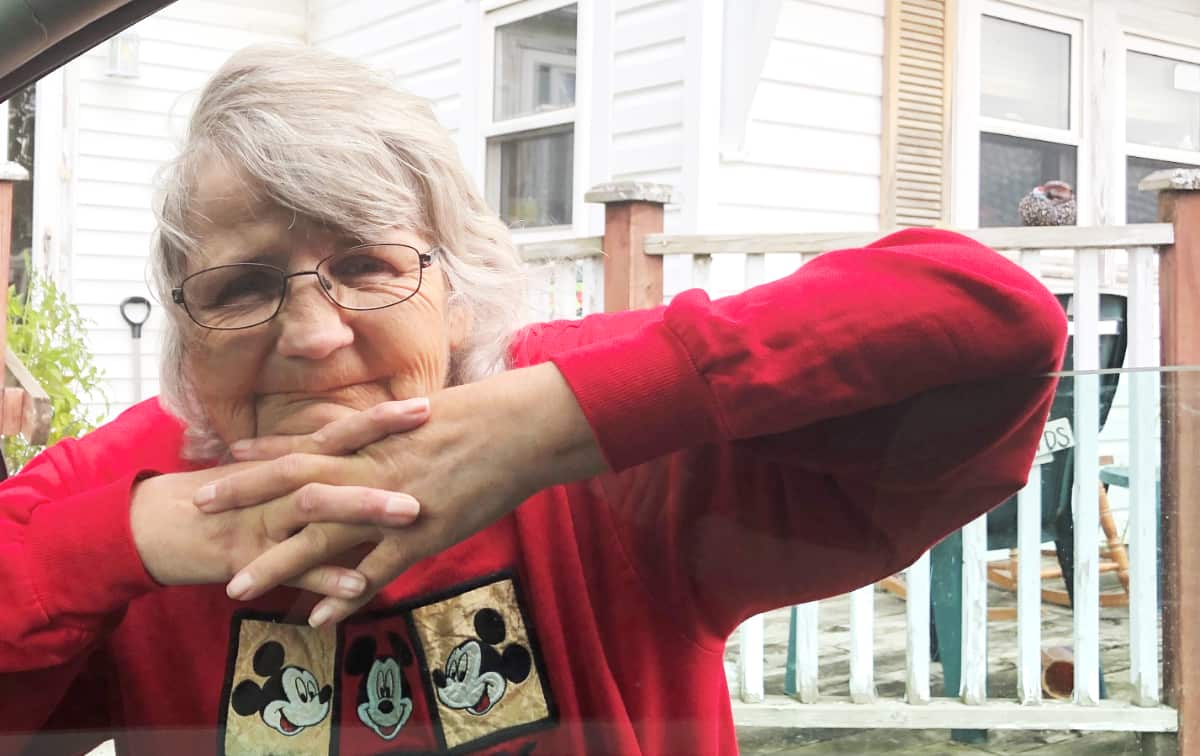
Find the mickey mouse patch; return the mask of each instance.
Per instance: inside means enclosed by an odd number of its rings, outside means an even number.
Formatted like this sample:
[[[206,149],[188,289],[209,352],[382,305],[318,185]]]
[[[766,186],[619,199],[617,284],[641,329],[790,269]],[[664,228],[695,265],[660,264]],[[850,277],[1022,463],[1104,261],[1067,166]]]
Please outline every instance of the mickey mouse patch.
[[[332,630],[317,631],[305,626],[243,618],[236,626],[237,642],[223,738],[224,753],[234,756],[269,753],[281,756],[307,756],[329,753],[333,727],[331,723],[336,637]]]
[[[412,621],[429,665],[437,707],[446,746],[451,749],[484,740],[495,741],[549,724],[553,719],[552,706],[539,665],[535,664],[530,630],[521,611],[513,580],[503,579],[412,609]]]

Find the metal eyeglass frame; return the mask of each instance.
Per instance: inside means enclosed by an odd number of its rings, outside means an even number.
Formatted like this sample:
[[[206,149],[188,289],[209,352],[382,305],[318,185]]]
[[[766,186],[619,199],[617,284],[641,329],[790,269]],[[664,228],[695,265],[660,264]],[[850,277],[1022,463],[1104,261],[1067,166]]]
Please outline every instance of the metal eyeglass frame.
[[[248,329],[262,325],[274,319],[282,309],[289,292],[289,280],[300,276],[317,275],[320,290],[331,303],[342,309],[354,311],[369,311],[389,308],[409,300],[418,293],[423,282],[423,271],[432,265],[434,255],[440,249],[432,246],[428,252],[422,253],[410,245],[395,243],[373,243],[356,245],[336,252],[318,261],[314,269],[289,273],[276,266],[263,263],[242,262],[216,266],[199,271],[184,278],[171,292],[173,302],[182,307],[196,325],[209,330],[232,331]],[[184,287],[190,279],[212,271],[232,267],[251,267],[269,270],[280,274],[280,292],[276,308],[268,317],[251,324],[233,327],[210,326],[200,322],[188,307],[184,294]],[[420,262],[418,284],[407,297],[387,304],[374,307],[351,307],[340,303],[330,294],[331,282],[321,273],[321,267],[331,259],[356,250],[377,247],[403,247],[411,250],[417,254]]]

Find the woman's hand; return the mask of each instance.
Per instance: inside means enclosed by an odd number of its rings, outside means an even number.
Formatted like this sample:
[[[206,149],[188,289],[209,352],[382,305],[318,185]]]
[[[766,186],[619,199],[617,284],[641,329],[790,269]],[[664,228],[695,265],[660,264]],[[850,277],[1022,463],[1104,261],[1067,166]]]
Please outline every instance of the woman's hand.
[[[505,373],[477,383],[447,389],[432,396],[432,419],[420,428],[373,442],[352,454],[339,457],[310,451],[311,439],[264,439],[236,450],[238,458],[283,455],[250,469],[238,470],[198,492],[195,505],[210,515],[238,510],[268,513],[276,509],[323,511],[336,506],[337,491],[354,485],[405,493],[421,502],[421,516],[408,527],[384,530],[376,546],[356,565],[368,585],[357,598],[328,597],[315,606],[309,621],[315,626],[344,619],[413,563],[444,550],[493,523],[538,490],[553,484],[586,478],[606,468],[589,426],[564,379],[551,363]],[[250,562],[230,583],[229,593],[247,600],[336,559],[349,548],[362,543],[349,525],[312,524]],[[358,439],[373,435],[366,430]]]
[[[330,488],[317,498],[299,496],[270,508],[232,510],[215,514],[202,513],[193,505],[198,490],[233,473],[249,473],[266,462],[244,462],[194,472],[161,475],[136,483],[132,492],[130,517],[135,545],[150,576],[163,585],[220,583],[228,581],[238,570],[269,549],[292,538],[312,538],[306,531],[316,522],[341,522],[340,541],[344,552],[356,545],[379,542],[384,533],[410,524],[416,517],[420,506],[410,496],[362,486]],[[402,402],[390,402],[333,424],[310,436],[301,437],[311,450],[340,455],[386,435],[413,430],[429,418],[429,403],[424,398]],[[289,577],[287,584],[327,596],[355,597],[367,586],[363,576],[351,568],[331,563],[317,566]],[[267,439],[264,448],[283,443],[282,439]]]

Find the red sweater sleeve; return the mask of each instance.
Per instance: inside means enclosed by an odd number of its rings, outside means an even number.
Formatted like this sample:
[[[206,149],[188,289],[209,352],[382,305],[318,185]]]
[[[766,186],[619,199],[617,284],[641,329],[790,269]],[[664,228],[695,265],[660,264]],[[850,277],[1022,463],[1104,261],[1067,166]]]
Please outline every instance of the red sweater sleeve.
[[[130,530],[129,493],[136,476],[145,471],[169,471],[178,467],[180,426],[151,401],[138,406],[85,438],[65,440],[46,450],[0,486],[0,590],[6,604],[0,614],[0,701],[22,700],[22,706],[0,707],[0,731],[34,730],[42,725],[110,629],[116,625],[129,601],[155,588],[136,551]]]
[[[1039,376],[1058,367],[1066,338],[1065,317],[1055,298],[1037,281],[1005,258],[963,236],[944,231],[910,230],[894,234],[867,248],[826,253],[787,278],[714,302],[698,291],[682,293],[665,308],[623,317],[611,331],[598,323],[575,326],[579,339],[552,347],[548,356],[566,376],[613,470],[625,471],[613,508],[636,565],[664,595],[689,595],[693,602],[676,608],[719,635],[756,610],[845,591],[900,569],[938,539],[1013,494],[1025,481],[1056,382]]]

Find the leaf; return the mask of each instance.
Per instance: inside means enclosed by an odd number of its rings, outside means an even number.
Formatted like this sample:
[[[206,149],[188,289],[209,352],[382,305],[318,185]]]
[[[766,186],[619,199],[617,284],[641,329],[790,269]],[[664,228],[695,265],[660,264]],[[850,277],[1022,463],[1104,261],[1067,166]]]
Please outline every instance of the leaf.
[[[107,410],[95,417],[84,402],[85,398],[99,398],[107,405],[109,401],[101,372],[95,365],[86,341],[87,320],[50,278],[32,274],[25,297],[20,297],[11,287],[8,305],[8,344],[50,396],[53,410],[49,440],[50,445],[62,438],[78,436],[93,429]],[[28,444],[19,436],[3,439],[3,453],[11,472],[18,469],[43,448]]]

